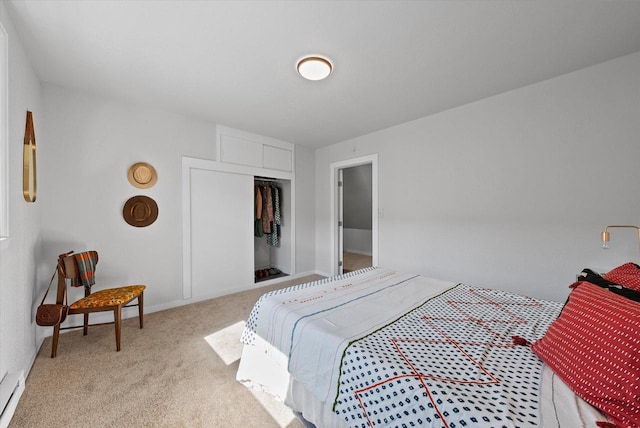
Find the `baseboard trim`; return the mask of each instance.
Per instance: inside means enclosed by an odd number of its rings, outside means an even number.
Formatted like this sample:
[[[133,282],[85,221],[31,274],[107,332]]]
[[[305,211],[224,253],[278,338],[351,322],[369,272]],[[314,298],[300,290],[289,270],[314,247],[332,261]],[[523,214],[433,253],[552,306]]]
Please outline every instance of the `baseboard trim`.
[[[7,428],[16,410],[20,398],[25,388],[25,384],[24,369],[17,372],[7,374],[2,380],[0,384],[0,400],[4,406],[0,415],[0,428]]]
[[[315,274],[320,275],[326,277],[333,277],[334,275],[330,273],[325,272],[316,270],[315,273]]]
[[[344,249],[344,252],[352,253],[362,255],[368,256],[372,256],[372,252],[368,252],[359,250],[351,249]]]
[[[191,304],[227,295],[241,292],[296,279],[306,276],[313,275],[319,275],[327,277],[331,275],[316,271],[308,271],[292,275],[286,276],[251,284],[244,287],[238,288],[219,290],[218,292],[189,299],[176,300],[152,306],[145,306],[144,313],[148,314]],[[114,320],[111,312],[91,314],[91,323],[110,322]],[[72,316],[65,322],[64,327],[82,327],[83,318]],[[126,319],[138,317],[138,311],[137,307],[123,308],[122,318]],[[42,338],[38,351],[45,337],[50,337],[53,333],[53,328],[46,328],[47,332]],[[67,332],[71,330],[62,330],[61,335]],[[31,364],[35,361],[36,351]]]

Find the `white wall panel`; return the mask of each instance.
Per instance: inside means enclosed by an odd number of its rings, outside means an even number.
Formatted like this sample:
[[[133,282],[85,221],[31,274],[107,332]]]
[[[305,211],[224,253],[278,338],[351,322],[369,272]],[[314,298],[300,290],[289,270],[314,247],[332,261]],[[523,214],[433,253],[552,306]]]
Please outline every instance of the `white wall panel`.
[[[199,169],[191,169],[191,279],[192,297],[196,299],[203,296],[218,296],[242,289],[253,283],[254,248],[253,231],[253,176]]]
[[[258,167],[263,167],[263,148],[261,143],[259,143],[245,139],[223,134],[220,137],[220,161],[230,163]]]
[[[275,147],[267,145],[264,145],[264,168],[285,171],[292,171],[292,154],[291,150]]]
[[[316,218],[315,191],[314,187],[315,183],[315,166],[314,161],[315,157],[313,149],[302,146],[296,146],[295,151],[295,172],[296,176],[295,187],[292,191],[295,195],[295,207],[296,221],[294,234],[295,238],[296,266],[296,273],[310,272],[315,271],[315,224]]]
[[[344,228],[343,232],[344,238],[344,252],[351,252],[359,254],[372,255],[372,230],[368,229],[364,229]]]
[[[37,327],[34,321],[36,308],[44,292],[41,283],[47,275],[51,275],[54,265],[45,265],[41,249],[42,238],[43,206],[39,200],[35,203],[26,203],[22,194],[22,145],[25,129],[26,110],[33,111],[36,140],[38,144],[38,174],[42,172],[42,155],[41,146],[47,141],[45,129],[46,114],[43,105],[42,87],[28,57],[7,11],[5,2],[0,2],[0,20],[8,36],[8,76],[1,76],[8,79],[8,98],[6,115],[8,130],[2,130],[8,135],[8,171],[0,171],[7,180],[9,225],[10,239],[1,241],[0,246],[0,378],[8,373],[24,372],[25,377],[36,356],[40,342]],[[43,179],[38,175],[38,184]]]

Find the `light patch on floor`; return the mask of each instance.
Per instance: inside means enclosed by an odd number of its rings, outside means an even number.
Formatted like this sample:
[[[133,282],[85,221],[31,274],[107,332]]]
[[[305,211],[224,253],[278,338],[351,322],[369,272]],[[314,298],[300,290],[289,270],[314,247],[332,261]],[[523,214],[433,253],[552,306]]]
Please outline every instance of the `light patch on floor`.
[[[272,395],[266,392],[263,392],[249,389],[256,399],[271,416],[278,425],[283,428],[288,427],[296,418],[291,409],[285,406],[285,404]]]
[[[226,365],[230,365],[241,358],[243,344],[239,341],[245,326],[245,321],[241,321],[223,329],[219,330],[204,338],[211,347],[218,355],[223,360]]]
[[[245,326],[245,321],[244,320],[217,331],[204,338],[211,347],[224,362],[227,366],[239,360],[242,354],[243,344],[239,341]],[[296,418],[291,409],[287,407],[279,400],[269,393],[258,391],[248,388],[255,398],[280,427],[284,428],[289,426]]]

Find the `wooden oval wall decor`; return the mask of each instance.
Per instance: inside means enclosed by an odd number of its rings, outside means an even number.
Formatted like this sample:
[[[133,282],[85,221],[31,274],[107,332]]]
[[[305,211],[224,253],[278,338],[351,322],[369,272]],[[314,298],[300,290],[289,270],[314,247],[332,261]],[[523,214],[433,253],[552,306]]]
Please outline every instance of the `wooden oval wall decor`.
[[[32,115],[32,111],[27,111],[25,132],[23,148],[23,196],[26,202],[35,202],[37,194],[36,154],[36,142]]]
[[[158,206],[154,200],[146,196],[139,195],[130,198],[124,205],[123,210],[123,216],[126,222],[131,225],[137,227],[145,227],[154,223],[158,215]]]

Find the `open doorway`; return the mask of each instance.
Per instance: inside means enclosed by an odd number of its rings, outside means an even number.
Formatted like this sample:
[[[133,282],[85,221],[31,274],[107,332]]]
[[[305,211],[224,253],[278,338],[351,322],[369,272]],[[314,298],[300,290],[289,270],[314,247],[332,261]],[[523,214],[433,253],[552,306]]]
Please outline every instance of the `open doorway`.
[[[331,164],[332,174],[332,200],[334,204],[332,221],[333,251],[333,274],[341,274],[371,266],[378,266],[378,223],[377,154]]]
[[[342,267],[343,273],[349,272],[372,266],[373,247],[372,242],[373,238],[372,229],[372,164],[366,164],[344,168],[340,170],[342,178]]]

